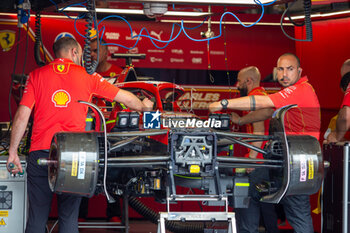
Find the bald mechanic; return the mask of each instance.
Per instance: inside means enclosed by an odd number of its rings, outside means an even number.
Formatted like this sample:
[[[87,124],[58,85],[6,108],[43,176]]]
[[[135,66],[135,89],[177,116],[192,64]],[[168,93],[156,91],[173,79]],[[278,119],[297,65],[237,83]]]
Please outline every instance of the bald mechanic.
[[[344,137],[346,133],[350,128],[350,85],[348,85],[344,94],[343,102],[342,103],[340,111],[339,109],[338,117],[336,123],[336,127],[335,131],[333,131],[328,135],[327,140],[329,142],[334,142],[345,141]],[[350,59],[347,59],[343,64],[341,68],[341,75],[342,79],[348,78],[347,77],[345,77],[350,75]]]
[[[302,70],[299,59],[295,54],[287,53],[281,56],[277,62],[277,79],[284,89],[274,94],[266,96],[251,96],[233,99],[228,100],[227,109],[246,110],[254,110],[266,108],[278,108],[292,104],[298,104],[297,108],[292,109],[285,114],[285,130],[287,135],[301,134],[302,135],[310,135],[319,139],[320,129],[320,107],[318,99],[314,90],[306,76],[301,77]],[[285,197],[280,201],[283,204],[287,219],[296,233],[314,233],[310,209],[309,195],[294,195]],[[210,112],[220,111],[223,107],[221,102],[215,102],[209,105]],[[260,120],[265,120],[262,116]]]
[[[246,96],[259,95],[266,96],[267,94],[264,88],[260,86],[260,82],[261,78],[260,72],[258,68],[254,66],[249,66],[239,71],[237,79],[237,88],[239,91],[241,97]],[[249,115],[247,118],[246,116],[253,113],[253,111],[243,111],[243,117],[239,117],[238,113],[231,113],[231,120],[235,123],[239,125],[247,125],[247,133],[262,134],[260,135],[268,134],[269,120],[259,121],[249,120]],[[271,108],[265,108],[267,109],[258,110],[258,114],[262,114],[268,118],[272,116],[274,110]],[[262,158],[262,155],[255,151],[250,149],[249,154],[249,158],[258,158],[256,157]],[[252,144],[257,147],[261,147],[263,143],[261,142],[253,142]]]
[[[16,113],[13,124],[7,165],[12,162],[18,167],[11,172],[15,174],[23,170],[17,153],[18,147],[25,131],[31,113],[34,107],[34,120],[30,151],[27,163],[27,172],[28,184],[27,188],[29,201],[29,213],[25,233],[44,233],[50,210],[53,193],[51,192],[48,182],[48,167],[36,165],[38,158],[48,158],[51,140],[54,134],[61,131],[85,131],[85,119],[88,109],[86,105],[76,102],[79,100],[90,101],[93,94],[97,94],[107,99],[118,101],[133,109],[139,111],[151,109],[153,103],[147,99],[142,102],[130,92],[118,88],[110,84],[97,74],[89,75],[80,64],[82,53],[81,47],[73,38],[63,37],[54,43],[53,50],[57,59],[45,66],[37,69],[30,73],[25,89],[24,94]],[[80,197],[63,194],[57,196],[60,233],[78,233],[78,225],[77,221],[80,201]]]
[[[252,169],[248,169],[250,183],[251,183],[249,191],[251,198],[250,203],[248,208],[240,208],[235,210],[237,223],[238,233],[247,232],[251,233],[258,232],[260,216],[261,211],[266,231],[270,233],[278,233],[279,231],[277,225],[277,217],[274,205],[269,203],[265,203],[258,201],[261,197],[255,188],[255,184],[259,184],[264,180],[268,180],[268,171],[263,168]],[[249,66],[239,71],[237,81],[237,88],[240,92],[240,97],[247,96],[257,95],[268,96],[264,88],[260,86],[261,75],[259,69],[254,66]],[[231,120],[238,125],[246,125],[246,132],[263,135],[268,135],[269,120],[255,122],[247,120],[246,116],[254,113],[263,114],[270,118],[274,111],[271,107],[254,111],[244,111],[242,118],[236,113],[231,113]],[[245,157],[254,158],[263,158],[262,154],[257,152],[254,150],[249,150],[249,154]],[[252,142],[251,144],[262,149],[265,143],[260,141],[258,142]]]

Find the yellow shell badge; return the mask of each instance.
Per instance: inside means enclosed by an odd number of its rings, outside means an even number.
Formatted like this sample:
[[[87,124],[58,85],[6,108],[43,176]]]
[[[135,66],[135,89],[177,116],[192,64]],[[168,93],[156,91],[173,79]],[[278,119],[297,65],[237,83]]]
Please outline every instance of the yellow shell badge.
[[[0,44],[2,48],[3,51],[6,52],[10,50],[14,44],[15,40],[15,32],[10,30],[1,30],[0,33]]]
[[[55,107],[68,107],[68,104],[71,100],[71,98],[68,92],[62,89],[55,91],[52,96],[52,102],[54,103]]]

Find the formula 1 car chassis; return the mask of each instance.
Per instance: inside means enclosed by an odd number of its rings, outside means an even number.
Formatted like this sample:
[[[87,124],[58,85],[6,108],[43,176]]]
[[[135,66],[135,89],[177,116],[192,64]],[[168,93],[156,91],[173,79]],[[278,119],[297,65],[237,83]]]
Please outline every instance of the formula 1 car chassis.
[[[248,189],[249,185],[248,176],[235,173],[232,168],[264,168],[271,171],[269,180],[256,186],[262,193],[261,201],[271,203],[278,203],[284,196],[299,194],[313,194],[319,190],[324,176],[324,164],[319,143],[315,137],[304,135],[286,135],[284,128],[284,114],[295,106],[287,106],[276,111],[270,125],[270,135],[258,135],[221,131],[209,129],[171,129],[105,133],[97,132],[76,133],[72,132],[57,133],[53,139],[48,160],[41,160],[40,164],[49,164],[49,182],[52,190],[59,193],[67,193],[90,197],[103,189],[109,202],[113,202],[113,198],[108,194],[112,192],[116,193],[121,190],[131,196],[152,196],[167,203],[168,211],[170,202],[191,199],[205,201],[206,205],[217,206],[226,206],[226,211],[228,203],[235,208],[247,208],[249,201]],[[239,144],[263,154],[265,159],[255,159],[226,156],[218,156],[218,148],[229,144]],[[204,194],[198,195],[189,195],[177,194],[175,186],[204,189]],[[123,172],[124,180],[113,177],[108,179],[107,168],[109,174],[110,170],[131,169],[127,172]],[[161,135],[168,136],[168,146],[162,145],[148,137],[153,135]],[[263,149],[252,146],[251,141],[267,141],[267,146]],[[188,217],[184,212],[183,216],[177,216],[177,220]],[[124,146],[132,149],[123,151]],[[162,228],[165,227],[161,216]],[[134,148],[141,148],[137,152]],[[204,215],[201,219],[206,220]]]

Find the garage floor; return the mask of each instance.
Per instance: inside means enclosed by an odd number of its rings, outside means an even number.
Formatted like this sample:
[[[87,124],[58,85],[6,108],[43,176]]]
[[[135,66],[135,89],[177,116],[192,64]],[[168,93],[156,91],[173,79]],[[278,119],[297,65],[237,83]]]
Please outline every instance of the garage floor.
[[[102,220],[89,220],[89,221],[82,223],[79,224],[79,232],[82,233],[110,233],[121,232],[123,231],[119,228],[106,228],[115,226],[120,227],[120,226],[113,224],[115,225],[109,225],[109,223]],[[157,233],[157,225],[151,223],[147,221],[141,220],[131,220],[130,223],[129,229],[129,233]],[[50,231],[56,221],[54,220],[49,220],[49,224],[48,225]],[[55,226],[51,233],[58,233],[58,226]],[[84,228],[86,227],[92,227],[90,228]]]
[[[142,220],[130,220],[129,233],[157,233],[157,225],[154,224],[148,221]],[[123,231],[119,228],[120,229],[115,229],[99,228],[93,227],[95,228],[79,228],[79,232],[82,233],[110,233],[121,232]],[[79,226],[81,227],[86,226],[91,226],[92,223],[96,223],[103,224],[99,227],[104,227],[103,225],[104,223],[106,227],[108,223],[102,220],[90,220],[85,223],[81,223]],[[53,228],[52,228],[56,221],[54,219],[50,219],[48,225],[50,233],[58,233],[58,225]],[[291,233],[294,231],[290,230],[281,230],[280,233]],[[263,228],[258,230],[260,233],[264,233],[265,232]],[[168,230],[167,233],[171,233]]]

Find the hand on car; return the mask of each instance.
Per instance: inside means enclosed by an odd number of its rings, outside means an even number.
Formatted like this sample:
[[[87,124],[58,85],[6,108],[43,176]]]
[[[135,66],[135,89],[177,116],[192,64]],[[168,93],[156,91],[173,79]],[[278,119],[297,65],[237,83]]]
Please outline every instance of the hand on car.
[[[336,132],[332,131],[328,136],[327,138],[327,142],[329,143],[333,143],[338,142],[337,138],[336,137]]]
[[[142,100],[143,106],[144,104],[143,111],[151,111],[153,110],[154,102],[153,102],[149,99],[147,98],[145,98]]]
[[[241,125],[239,123],[240,118],[241,118],[237,113],[233,112],[231,114],[231,121],[235,124]]]

